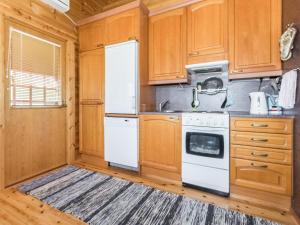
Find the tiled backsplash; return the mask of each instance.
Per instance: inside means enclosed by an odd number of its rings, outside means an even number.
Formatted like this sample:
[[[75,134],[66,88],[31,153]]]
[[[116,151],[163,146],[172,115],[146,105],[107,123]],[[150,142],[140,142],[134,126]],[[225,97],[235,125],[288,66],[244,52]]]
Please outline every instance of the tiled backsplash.
[[[192,109],[191,105],[192,101],[192,89],[196,86],[197,82],[203,82],[207,78],[213,76],[221,76],[218,74],[209,74],[205,75],[201,74],[202,75],[191,75],[191,84],[178,85],[174,85],[158,86],[156,89],[156,101],[157,109],[160,102],[165,100],[169,100],[169,102],[166,106],[166,109],[172,110],[176,110],[191,111]],[[249,111],[250,107],[250,102],[249,93],[253,92],[258,91],[260,81],[259,79],[241,80],[227,81],[225,78],[224,84],[224,88],[228,87],[228,102],[233,104],[224,110],[237,111]],[[197,110],[202,111],[216,111],[223,110],[221,106],[226,96],[226,93],[220,93],[215,95],[209,95],[199,94],[200,105]],[[274,94],[270,86],[270,80],[265,78],[262,84],[261,89],[267,93]]]

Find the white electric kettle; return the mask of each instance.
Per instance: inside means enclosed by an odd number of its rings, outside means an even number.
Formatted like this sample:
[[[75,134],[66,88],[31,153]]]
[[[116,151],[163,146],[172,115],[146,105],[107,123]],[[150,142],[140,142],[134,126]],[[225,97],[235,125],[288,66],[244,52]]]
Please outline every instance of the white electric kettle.
[[[268,114],[268,110],[266,96],[264,92],[253,92],[249,94],[251,101],[250,113],[253,114]]]

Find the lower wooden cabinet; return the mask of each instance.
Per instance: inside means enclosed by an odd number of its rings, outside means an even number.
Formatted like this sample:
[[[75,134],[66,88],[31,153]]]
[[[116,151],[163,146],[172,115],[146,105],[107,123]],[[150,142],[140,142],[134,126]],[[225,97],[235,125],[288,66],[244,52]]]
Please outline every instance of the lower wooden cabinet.
[[[231,159],[231,184],[238,185],[249,188],[261,190],[280,194],[291,195],[292,189],[292,170],[291,166],[275,164],[248,160],[238,159]]]
[[[157,115],[141,115],[140,118],[140,157],[141,167],[142,173],[153,173],[154,177],[156,172],[159,176],[167,178],[180,180],[181,174],[181,120],[179,116]]]
[[[104,127],[103,123],[104,117],[104,108],[102,104],[94,104],[90,103],[88,104],[81,104],[80,109],[80,153],[88,155],[95,156],[99,157],[103,159],[104,157]]]

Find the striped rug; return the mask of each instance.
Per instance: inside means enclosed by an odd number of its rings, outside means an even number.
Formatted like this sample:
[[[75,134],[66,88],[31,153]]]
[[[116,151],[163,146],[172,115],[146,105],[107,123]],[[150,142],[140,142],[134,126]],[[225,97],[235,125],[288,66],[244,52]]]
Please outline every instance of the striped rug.
[[[17,188],[22,192],[28,194],[59,210],[72,215],[89,224],[96,225],[123,225],[127,224],[144,225],[260,225],[277,225],[277,223],[260,218],[225,209],[217,206],[171,193],[161,191],[157,189],[106,175],[72,166],[68,166],[54,172],[49,173],[44,176],[32,181],[25,183]]]

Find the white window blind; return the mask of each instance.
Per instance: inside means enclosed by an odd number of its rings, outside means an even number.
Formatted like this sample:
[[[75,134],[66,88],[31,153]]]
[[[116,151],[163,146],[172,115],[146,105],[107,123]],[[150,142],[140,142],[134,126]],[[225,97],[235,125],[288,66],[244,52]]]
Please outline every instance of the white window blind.
[[[10,96],[10,103],[11,107],[35,107],[62,106],[62,85],[61,52],[61,46],[59,45],[16,29],[10,27],[9,44],[9,68]]]

